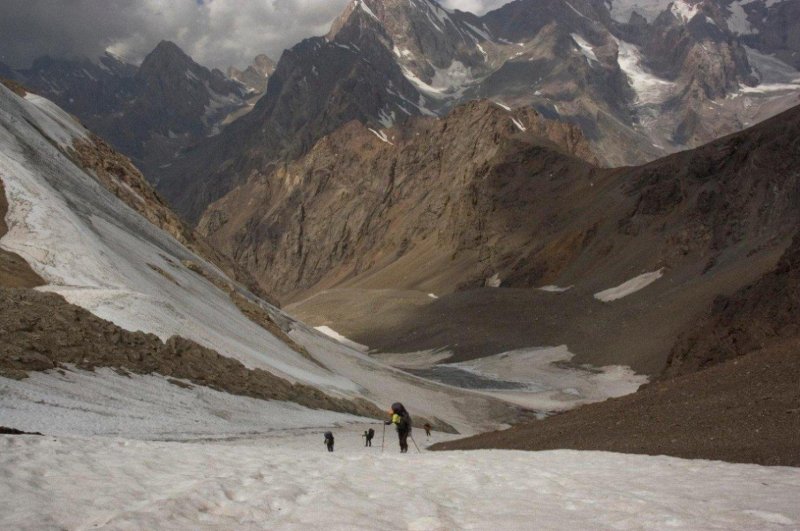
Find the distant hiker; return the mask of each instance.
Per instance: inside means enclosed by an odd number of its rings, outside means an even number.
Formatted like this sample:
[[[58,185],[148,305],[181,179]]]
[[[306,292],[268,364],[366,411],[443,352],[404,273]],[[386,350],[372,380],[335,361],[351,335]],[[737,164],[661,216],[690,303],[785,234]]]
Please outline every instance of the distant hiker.
[[[407,453],[408,449],[408,443],[407,441],[412,429],[411,425],[412,421],[409,414],[402,404],[400,402],[392,404],[390,412],[392,416],[390,421],[386,421],[386,425],[392,424],[396,425],[401,453]]]
[[[325,432],[324,436],[324,440],[325,444],[326,445],[329,452],[333,452],[334,450],[334,437],[331,431]]]
[[[365,431],[363,436],[365,439],[365,447],[371,447],[372,445],[372,440],[374,437],[375,433],[374,429],[371,428],[366,431]]]
[[[428,423],[426,422],[423,426],[427,437],[430,439],[432,426]]]

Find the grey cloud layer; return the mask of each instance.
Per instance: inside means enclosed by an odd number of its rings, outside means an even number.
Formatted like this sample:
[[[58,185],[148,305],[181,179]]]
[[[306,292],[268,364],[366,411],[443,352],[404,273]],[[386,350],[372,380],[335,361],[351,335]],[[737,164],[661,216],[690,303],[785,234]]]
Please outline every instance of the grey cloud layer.
[[[61,56],[97,56],[107,48],[132,61],[138,61],[162,39],[174,41],[201,64],[223,68],[229,65],[245,66],[255,55],[265,52],[277,59],[283,50],[307,37],[326,33],[331,21],[338,15],[349,0],[1,0],[0,5],[0,61],[16,67],[26,66],[35,58],[42,55]],[[501,5],[505,0],[446,0],[441,3],[450,8],[479,12]]]

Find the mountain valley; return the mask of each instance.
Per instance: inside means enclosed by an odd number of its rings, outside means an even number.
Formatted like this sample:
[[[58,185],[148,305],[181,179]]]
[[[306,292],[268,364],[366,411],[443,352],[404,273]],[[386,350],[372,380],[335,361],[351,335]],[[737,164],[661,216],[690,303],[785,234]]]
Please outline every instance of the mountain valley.
[[[385,529],[791,529],[800,523],[800,319],[800,0],[517,0],[472,14],[431,0],[340,0],[338,16],[321,21],[316,1],[233,5],[225,0],[154,5],[135,0],[112,21],[126,29],[80,26],[107,51],[94,58],[79,41],[25,64],[0,65],[0,476],[0,527],[10,529],[380,528]],[[30,48],[68,36],[73,17],[92,6],[74,4],[57,22],[19,4],[21,29],[44,17]],[[289,35],[295,41],[278,57],[273,44]],[[0,50],[4,62],[25,45]],[[465,9],[490,2],[447,2]]]

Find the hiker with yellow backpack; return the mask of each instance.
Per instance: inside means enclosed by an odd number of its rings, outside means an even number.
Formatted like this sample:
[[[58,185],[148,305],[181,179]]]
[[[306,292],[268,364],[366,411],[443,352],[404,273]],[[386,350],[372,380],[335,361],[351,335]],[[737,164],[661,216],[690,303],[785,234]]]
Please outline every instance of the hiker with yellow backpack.
[[[398,434],[401,453],[408,453],[408,439],[411,435],[412,427],[412,421],[410,415],[402,404],[396,401],[391,407],[390,413],[391,415],[391,419],[385,422],[385,425],[395,425]]]

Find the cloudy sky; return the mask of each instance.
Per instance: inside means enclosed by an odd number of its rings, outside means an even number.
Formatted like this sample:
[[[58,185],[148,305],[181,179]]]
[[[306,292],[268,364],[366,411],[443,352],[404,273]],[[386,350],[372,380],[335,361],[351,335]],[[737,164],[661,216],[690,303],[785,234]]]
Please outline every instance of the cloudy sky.
[[[325,34],[332,20],[338,15],[349,0],[0,0],[0,61],[15,67],[26,67],[36,57],[47,54],[53,56],[97,56],[108,48],[131,61],[137,62],[162,39],[173,40],[201,64],[223,68],[229,65],[246,66],[258,53],[267,53],[277,60],[282,50],[309,36]],[[510,0],[441,0],[447,7],[480,13],[503,4]]]

